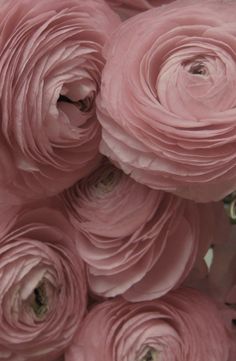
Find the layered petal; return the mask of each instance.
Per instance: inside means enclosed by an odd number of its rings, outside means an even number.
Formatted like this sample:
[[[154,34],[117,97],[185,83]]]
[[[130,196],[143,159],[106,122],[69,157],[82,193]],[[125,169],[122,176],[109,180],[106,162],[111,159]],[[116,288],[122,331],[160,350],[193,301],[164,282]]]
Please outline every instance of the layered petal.
[[[144,11],[172,2],[174,0],[134,0],[136,1],[130,0],[106,0],[106,1],[121,17],[124,20],[141,12]]]

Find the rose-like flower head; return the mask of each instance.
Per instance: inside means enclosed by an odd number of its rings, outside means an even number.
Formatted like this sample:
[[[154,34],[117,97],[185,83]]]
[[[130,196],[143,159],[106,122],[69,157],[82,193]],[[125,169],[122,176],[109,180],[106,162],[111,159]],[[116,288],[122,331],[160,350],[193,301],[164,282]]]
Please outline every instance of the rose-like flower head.
[[[78,232],[77,243],[79,253],[87,265],[89,284],[92,291],[96,294],[106,297],[111,297],[121,294],[127,299],[132,301],[152,299],[161,296],[182,282],[192,268],[195,262],[203,257],[209,245],[214,240],[215,218],[215,212],[219,205],[213,204],[200,205],[164,192],[155,190],[136,182],[106,160],[93,174],[81,180],[63,194],[65,208],[72,224]],[[221,214],[224,211],[220,204]],[[222,223],[226,222],[226,219],[222,219]]]
[[[105,42],[119,22],[118,16],[101,0],[39,0],[12,0],[3,2],[0,12],[0,116],[1,122],[0,135],[1,159],[0,163],[1,169],[0,186],[3,191],[1,195],[1,202],[9,202],[9,198],[4,197],[7,192],[24,199],[40,198],[57,193],[72,184],[78,179],[89,173],[97,164],[100,131],[95,112],[95,98],[100,86],[101,71],[104,65],[102,50]],[[11,169],[6,168],[10,162]]]
[[[87,292],[86,277],[84,265],[75,248],[74,238],[74,231],[64,216],[56,210],[47,207],[36,210],[32,209],[22,211],[8,222],[5,227],[1,226],[0,250],[0,361],[32,361],[36,360],[45,361],[55,360],[69,344],[79,326],[87,308]]]
[[[137,15],[125,22],[119,27],[110,41],[105,54],[107,61],[103,74],[101,93],[98,103],[98,115],[103,128],[101,151],[120,165],[125,172],[130,174],[134,179],[151,187],[168,191],[186,198],[204,202],[220,199],[236,188],[236,99],[234,91],[236,84],[236,22],[235,18],[236,2],[227,2],[216,0],[180,0]]]
[[[191,289],[183,288],[155,301],[144,302],[133,304],[120,299],[111,300],[96,306],[86,317],[80,331],[75,338],[72,345],[65,354],[65,361],[109,360],[114,361],[132,360],[137,361],[228,361],[229,349],[229,344],[225,328],[215,305],[210,299],[199,292]]]

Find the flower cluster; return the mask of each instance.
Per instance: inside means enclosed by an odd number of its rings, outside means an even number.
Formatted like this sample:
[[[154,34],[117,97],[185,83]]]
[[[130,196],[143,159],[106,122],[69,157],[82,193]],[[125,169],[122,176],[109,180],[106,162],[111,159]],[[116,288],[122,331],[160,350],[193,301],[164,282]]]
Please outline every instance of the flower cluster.
[[[236,219],[236,95],[236,1],[230,0],[0,0],[0,298],[0,361],[85,361],[89,360],[134,361],[236,361],[236,230],[231,221]]]

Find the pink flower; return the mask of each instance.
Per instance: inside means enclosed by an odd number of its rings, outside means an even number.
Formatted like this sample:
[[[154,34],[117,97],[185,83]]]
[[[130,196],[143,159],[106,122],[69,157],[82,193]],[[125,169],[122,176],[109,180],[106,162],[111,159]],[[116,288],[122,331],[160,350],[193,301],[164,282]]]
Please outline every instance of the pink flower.
[[[136,182],[110,163],[104,162],[100,168],[88,177],[83,179],[63,194],[63,199],[68,216],[78,233],[77,239],[78,251],[83,259],[87,264],[88,279],[91,290],[96,294],[106,297],[112,297],[121,294],[127,299],[132,301],[153,299],[161,296],[181,283],[189,273],[195,262],[201,261],[206,251],[216,236],[215,231],[215,213],[217,209],[222,216],[222,226],[226,224],[228,229],[228,221],[223,216],[223,206],[218,204],[207,204],[203,206],[160,191],[154,190]]]
[[[100,86],[100,77],[105,62],[101,52],[105,42],[119,22],[118,16],[113,13],[103,0],[39,0],[11,0],[3,2],[0,11],[0,109],[1,125],[0,144],[2,157],[0,162],[1,172],[0,180],[1,202],[17,202],[12,196],[26,200],[40,198],[55,194],[74,183],[78,179],[88,174],[97,164],[100,129],[95,113],[95,99]]]
[[[103,128],[101,151],[117,163],[127,173],[136,180],[153,188],[165,190],[189,199],[205,202],[220,199],[236,188],[236,100],[234,92],[236,84],[236,23],[235,19],[236,3],[213,0],[179,0],[167,5],[140,14],[123,23],[114,34],[110,41],[105,53],[107,61],[103,74],[101,94],[98,100],[98,116]]]
[[[1,217],[0,242],[0,355],[0,361],[32,361],[36,360],[47,361],[58,359],[70,342],[78,328],[86,311],[87,303],[87,289],[84,265],[75,248],[75,233],[65,217],[55,209],[46,208],[33,209],[22,211],[16,215],[11,214]]]
[[[229,349],[229,343],[226,331],[214,303],[198,291],[183,288],[155,301],[132,304],[120,299],[108,301],[97,306],[87,315],[79,332],[75,338],[72,345],[65,354],[65,361],[83,361],[92,360],[101,361],[105,360],[116,361],[130,360],[137,361],[205,361],[209,360],[220,361],[228,361]]]

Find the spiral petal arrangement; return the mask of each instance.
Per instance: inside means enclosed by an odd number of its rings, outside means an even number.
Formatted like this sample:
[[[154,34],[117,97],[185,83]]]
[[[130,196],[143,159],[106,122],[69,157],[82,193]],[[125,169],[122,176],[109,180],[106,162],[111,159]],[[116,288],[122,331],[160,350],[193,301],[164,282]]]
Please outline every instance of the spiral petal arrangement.
[[[236,131],[235,122],[236,118],[234,89],[236,85],[236,25],[234,15],[236,8],[236,3],[213,0],[200,1],[190,0],[179,0],[140,14],[124,22],[115,32],[106,49],[105,56],[107,61],[103,74],[101,94],[98,100],[98,116],[103,129],[100,151],[117,163],[128,174],[136,180],[153,188],[161,189],[192,200],[204,202],[219,200],[236,189]]]
[[[69,218],[78,233],[77,240],[78,251],[87,265],[89,284],[92,291],[100,296],[111,297],[121,294],[127,299],[134,301],[153,299],[161,296],[177,286],[186,278],[196,261],[203,257],[210,244],[216,240],[216,213],[221,216],[222,221],[221,228],[227,229],[228,223],[224,213],[223,206],[218,204],[208,204],[203,206],[161,191],[154,190],[136,182],[106,160],[94,173],[80,181],[64,193],[62,199]],[[220,238],[224,238],[224,234],[220,234]]]
[[[127,359],[138,361],[187,361],[192,360],[199,361],[204,360],[227,361],[229,355],[227,334],[222,321],[213,302],[201,293],[191,289],[183,288],[168,295],[156,301],[132,304],[120,299],[105,302],[95,307],[85,319],[81,330],[75,338],[72,345],[66,353],[65,361],[83,361],[96,358],[97,361],[108,359],[112,361],[120,361]],[[209,321],[212,325],[209,329]]]
[[[57,0],[42,0],[38,2],[34,0],[4,1],[0,11],[0,117],[1,121],[0,138],[4,147],[1,162],[9,162],[13,171],[1,174],[0,203],[19,202],[42,198],[56,194],[93,170],[99,160],[98,149],[100,138],[100,129],[95,112],[95,99],[100,87],[101,74],[104,64],[102,49],[109,35],[119,23],[119,19],[103,1],[89,0],[85,2],[80,0]],[[11,193],[11,198],[5,196]]]
[[[0,251],[0,359],[4,361],[16,361],[53,360],[62,353],[70,343],[86,312],[87,306],[87,288],[84,264],[75,249],[75,235],[73,229],[63,215],[55,209],[45,208],[25,210],[16,215],[12,214],[11,221],[6,224],[4,229],[1,225]]]

